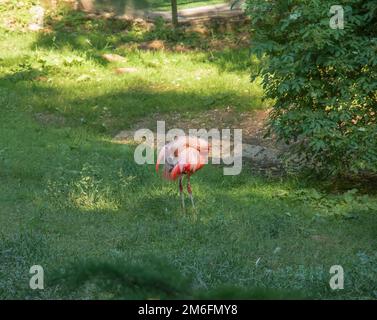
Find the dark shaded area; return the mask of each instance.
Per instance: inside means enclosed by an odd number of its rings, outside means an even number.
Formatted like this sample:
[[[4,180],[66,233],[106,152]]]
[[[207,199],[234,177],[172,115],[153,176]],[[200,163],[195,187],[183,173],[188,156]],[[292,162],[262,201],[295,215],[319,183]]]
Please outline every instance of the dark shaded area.
[[[88,283],[95,284],[97,292],[94,292],[94,296],[99,298],[107,293],[114,299],[149,299],[153,297],[163,299],[175,299],[184,297],[189,295],[190,289],[190,279],[183,277],[176,269],[162,261],[162,259],[147,256],[143,258],[143,264],[130,263],[124,260],[116,259],[100,259],[85,261],[77,261],[68,266],[61,271],[52,272],[52,284],[60,287],[61,294],[68,295],[73,292],[77,294],[81,287]]]
[[[297,291],[252,288],[248,289],[235,286],[220,286],[211,290],[203,290],[194,289],[191,275],[184,275],[171,265],[161,258],[147,256],[143,258],[143,264],[131,263],[121,259],[78,261],[67,266],[61,271],[56,271],[52,273],[52,284],[59,287],[60,294],[69,296],[72,292],[78,294],[84,285],[90,283],[96,287],[100,295],[94,293],[94,298],[101,298],[102,295],[110,294],[112,299],[125,299],[129,300],[138,299],[229,299],[301,299],[308,298],[302,293]]]
[[[98,132],[114,134],[120,130],[128,127],[136,121],[142,119],[148,114],[155,113],[182,112],[199,112],[214,108],[225,107],[229,105],[235,106],[239,110],[250,110],[250,101],[260,98],[247,95],[235,95],[234,92],[218,91],[208,94],[204,94],[193,92],[182,92],[171,90],[159,91],[152,89],[150,84],[141,78],[137,81],[138,85],[104,95],[85,98],[71,98],[68,92],[60,91],[41,85],[40,77],[45,74],[37,70],[33,69],[26,71],[21,71],[7,76],[0,80],[10,86],[17,82],[20,87],[24,86],[25,90],[29,87],[27,81],[33,81],[33,100],[40,102],[32,107],[35,112],[50,112],[67,120],[67,124],[73,126],[84,126]],[[111,116],[106,113],[103,108],[109,108]],[[53,105],[47,101],[56,101]],[[215,127],[219,123],[213,123]],[[103,124],[108,121],[108,125]]]
[[[340,193],[346,192],[348,190],[357,189],[359,193],[364,194],[368,194],[373,195],[377,194],[377,175],[369,173],[370,172],[366,172],[358,175],[346,175],[336,179],[332,179],[326,184],[324,189],[329,192]]]

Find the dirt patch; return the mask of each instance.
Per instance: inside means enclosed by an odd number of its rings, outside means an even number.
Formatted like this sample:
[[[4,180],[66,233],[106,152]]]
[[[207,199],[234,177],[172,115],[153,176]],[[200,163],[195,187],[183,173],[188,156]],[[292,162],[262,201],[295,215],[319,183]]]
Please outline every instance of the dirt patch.
[[[265,138],[264,136],[266,132],[265,127],[269,111],[267,110],[257,110],[241,113],[229,107],[225,109],[216,109],[199,113],[192,114],[191,112],[178,113],[169,115],[156,113],[151,115],[151,116],[136,123],[131,129],[135,131],[141,128],[147,128],[156,131],[156,121],[165,121],[166,125],[166,130],[177,128],[183,129],[186,133],[190,129],[197,129],[202,128],[208,130],[213,128],[222,129],[243,129],[243,142],[250,144],[260,145],[266,147],[270,147],[275,146],[276,142],[271,138]]]
[[[165,48],[165,44],[164,41],[160,40],[155,40],[151,41],[142,43],[138,46],[139,49],[144,50],[151,50],[153,51],[162,50]]]
[[[117,68],[113,71],[117,74],[135,73],[139,70],[138,69],[133,67],[132,67],[119,67],[121,68]]]
[[[124,62],[126,60],[125,57],[121,56],[117,54],[107,53],[108,54],[104,54],[103,53],[102,58],[109,62]]]
[[[265,133],[265,122],[269,112],[265,110],[258,110],[240,113],[229,107],[225,109],[216,109],[199,113],[195,113],[195,116],[190,112],[168,114],[162,114],[156,113],[152,114],[147,118],[141,120],[134,124],[130,130],[133,131],[143,128],[147,128],[156,131],[156,121],[165,121],[167,131],[174,128],[180,128],[186,132],[190,129],[197,129],[202,128],[208,130],[213,128],[222,129],[243,129],[243,141],[246,143],[259,144],[267,147],[271,145],[273,139],[267,139],[263,137]]]
[[[242,155],[245,165],[250,166],[256,171],[274,176],[281,175],[283,171],[279,156],[285,147],[280,145],[272,138],[265,137],[266,129],[266,121],[269,110],[257,110],[240,113],[230,108],[223,110],[216,109],[193,115],[189,112],[166,115],[156,113],[138,122],[130,129],[119,132],[114,138],[115,142],[128,144],[135,143],[133,139],[134,132],[139,129],[146,128],[156,132],[157,128],[157,121],[165,121],[165,130],[167,131],[174,128],[181,129],[188,135],[189,129],[204,129],[208,130],[215,128],[220,130],[225,129],[231,129],[231,141],[233,141],[233,129],[242,129],[243,136]]]
[[[177,44],[170,48],[169,49],[174,52],[181,52],[179,53],[189,52],[190,50],[190,48],[182,44]]]

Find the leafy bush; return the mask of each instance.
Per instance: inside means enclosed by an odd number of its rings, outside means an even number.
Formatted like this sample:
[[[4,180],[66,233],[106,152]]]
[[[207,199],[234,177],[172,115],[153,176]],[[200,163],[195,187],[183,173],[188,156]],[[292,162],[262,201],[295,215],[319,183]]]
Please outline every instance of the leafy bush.
[[[270,132],[291,146],[288,160],[294,159],[301,167],[309,168],[317,172],[335,175],[365,172],[377,172],[377,54],[377,2],[373,0],[349,0],[341,2],[344,12],[344,29],[332,29],[329,23],[334,14],[329,11],[334,4],[333,0],[265,0],[247,0],[247,11],[251,18],[253,37],[252,51],[262,58],[261,67],[254,76],[261,75],[266,97],[274,99],[274,104],[269,123]]]

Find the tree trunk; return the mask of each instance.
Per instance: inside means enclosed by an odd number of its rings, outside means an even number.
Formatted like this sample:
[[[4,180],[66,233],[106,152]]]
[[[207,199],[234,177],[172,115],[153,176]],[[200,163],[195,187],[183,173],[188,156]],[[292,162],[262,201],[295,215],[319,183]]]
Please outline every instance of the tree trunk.
[[[171,0],[172,14],[172,23],[175,29],[176,28],[178,27],[178,13],[177,4],[177,0]]]

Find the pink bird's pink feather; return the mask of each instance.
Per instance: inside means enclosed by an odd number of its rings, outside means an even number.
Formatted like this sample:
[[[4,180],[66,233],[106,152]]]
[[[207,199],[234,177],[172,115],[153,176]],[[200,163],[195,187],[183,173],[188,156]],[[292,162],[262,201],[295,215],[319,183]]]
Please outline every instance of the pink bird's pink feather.
[[[193,137],[179,137],[163,147],[159,153],[156,164],[156,172],[158,172],[160,163],[164,158],[164,177],[169,180],[174,180],[183,174],[188,174],[190,175],[202,168],[206,162],[208,155],[210,146],[205,140]]]

